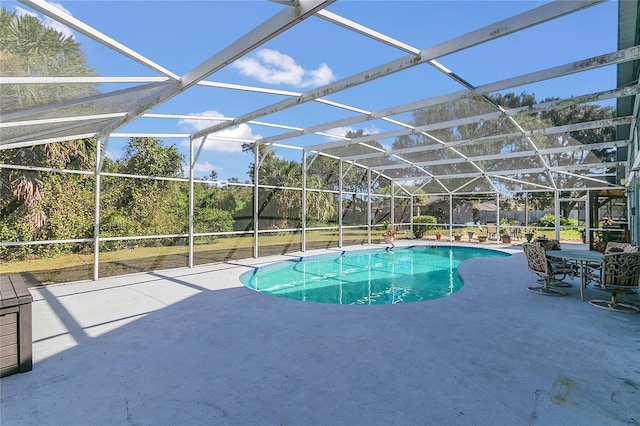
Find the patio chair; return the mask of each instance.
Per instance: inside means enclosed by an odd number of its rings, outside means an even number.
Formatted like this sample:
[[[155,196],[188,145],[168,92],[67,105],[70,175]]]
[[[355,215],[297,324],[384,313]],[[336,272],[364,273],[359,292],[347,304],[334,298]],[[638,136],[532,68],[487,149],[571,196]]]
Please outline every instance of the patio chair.
[[[522,247],[526,256],[528,269],[537,275],[542,280],[543,284],[542,286],[532,287],[528,287],[528,290],[537,294],[553,296],[563,296],[567,294],[552,286],[554,272],[551,268],[551,262],[549,262],[544,249],[541,245],[534,243],[523,243]]]
[[[522,229],[520,226],[520,222],[519,222],[511,224],[513,225],[513,226],[511,230],[511,234],[514,240],[518,241],[522,239]]]
[[[578,274],[578,269],[576,265],[565,260],[551,257],[548,256],[548,260],[551,264],[551,269],[553,270],[552,279],[552,285],[556,287],[571,287],[571,284],[564,281],[568,276],[572,278]],[[561,250],[561,246],[559,240],[553,239],[539,238],[534,241],[534,243],[539,244],[543,248],[545,252],[549,250]]]
[[[640,269],[640,253],[636,252],[615,252],[604,255],[602,265],[599,271],[599,277],[593,277],[596,282],[595,288],[612,293],[609,300],[591,300],[590,303],[594,306],[603,309],[626,313],[640,313],[640,307],[627,303],[621,303],[617,301],[617,292],[628,293],[633,293],[639,289]]]
[[[604,254],[617,253],[633,253],[638,252],[638,246],[628,243],[612,242],[608,242],[604,250]],[[588,272],[586,277],[587,283],[594,281],[599,282],[601,271],[602,263],[592,264],[587,263]]]
[[[561,250],[561,248],[559,240],[553,239],[541,238],[537,238],[533,241],[540,245],[544,248],[545,251],[552,250]]]

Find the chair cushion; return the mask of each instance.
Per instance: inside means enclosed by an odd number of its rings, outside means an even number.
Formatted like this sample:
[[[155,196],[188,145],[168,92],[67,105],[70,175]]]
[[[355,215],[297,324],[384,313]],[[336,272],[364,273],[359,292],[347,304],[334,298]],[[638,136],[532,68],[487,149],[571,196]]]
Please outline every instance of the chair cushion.
[[[544,248],[545,251],[554,250],[561,250],[561,248],[558,240],[552,239],[547,239],[539,238],[534,241]]]
[[[638,251],[638,247],[634,245],[628,244],[630,243],[609,242],[606,247],[604,253],[606,254],[610,253],[623,252],[632,253]]]

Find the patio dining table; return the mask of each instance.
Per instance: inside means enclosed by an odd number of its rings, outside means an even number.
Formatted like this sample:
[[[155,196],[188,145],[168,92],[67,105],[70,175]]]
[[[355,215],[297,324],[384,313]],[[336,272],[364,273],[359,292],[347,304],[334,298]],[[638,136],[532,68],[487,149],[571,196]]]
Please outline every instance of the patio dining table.
[[[581,300],[584,300],[584,290],[586,287],[587,266],[598,266],[602,264],[603,254],[597,251],[585,250],[550,250],[546,252],[548,257],[563,259],[576,264],[580,267],[580,274],[581,278],[580,291]]]

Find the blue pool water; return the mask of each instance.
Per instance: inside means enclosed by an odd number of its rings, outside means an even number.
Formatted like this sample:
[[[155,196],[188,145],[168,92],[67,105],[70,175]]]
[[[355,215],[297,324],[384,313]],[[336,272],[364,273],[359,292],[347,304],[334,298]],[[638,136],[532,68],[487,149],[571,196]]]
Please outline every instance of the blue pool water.
[[[314,256],[291,261],[281,262],[241,274],[240,281],[252,290],[285,298],[313,302],[340,304],[388,304],[414,302],[435,299],[451,295],[463,286],[457,274],[457,268],[460,263],[471,258],[492,256],[506,257],[510,254],[487,249],[453,246],[419,246],[415,247],[360,251],[331,255]]]

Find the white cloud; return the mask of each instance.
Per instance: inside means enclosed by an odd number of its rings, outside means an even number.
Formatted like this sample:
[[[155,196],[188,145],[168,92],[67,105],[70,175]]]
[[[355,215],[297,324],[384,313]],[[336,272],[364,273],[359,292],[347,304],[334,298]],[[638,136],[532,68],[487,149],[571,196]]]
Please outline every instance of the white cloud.
[[[252,141],[263,137],[259,134],[254,134],[250,126],[244,123],[240,125],[210,134],[207,138],[203,150],[223,152],[242,152],[242,146],[243,142]],[[185,128],[190,132],[196,132],[212,126],[223,121],[224,116],[216,111],[206,111],[201,113],[190,114],[194,119],[183,119],[179,120],[179,125]],[[216,120],[197,118],[202,116],[211,117],[218,117],[222,120]],[[203,138],[195,139],[196,148],[198,147]],[[182,142],[182,146],[189,146],[189,141],[187,140]]]
[[[106,157],[113,161],[116,161],[120,159],[121,157],[122,156],[118,153],[113,151],[107,150],[105,154]]]
[[[41,21],[44,26],[51,28],[57,31],[67,38],[73,38],[74,35],[71,29],[64,25],[46,16],[41,16],[33,12],[27,10],[16,5],[16,12],[18,16],[30,16],[37,17]],[[53,3],[49,3],[70,15],[72,14],[60,4],[51,2]]]
[[[242,58],[235,61],[232,66],[240,70],[243,75],[254,78],[263,83],[280,84],[286,84],[301,88],[322,86],[336,79],[331,69],[324,63],[314,70],[306,70],[295,61],[292,57],[272,49],[260,49],[255,54],[256,57]]]
[[[329,134],[341,137],[345,137],[349,132],[355,133],[360,129],[355,129],[351,127],[338,127],[336,128],[329,129],[324,132]],[[370,128],[362,128],[364,135],[374,135],[380,133],[382,131],[374,126]],[[339,138],[331,138],[331,140],[339,140]]]
[[[198,131],[225,121],[224,115],[214,110],[206,111],[200,113],[196,113],[188,114],[193,117],[193,119],[183,119],[179,120],[178,124],[191,131]]]
[[[209,178],[211,171],[215,170],[219,172],[220,168],[212,164],[207,161],[203,162],[197,162],[194,168],[194,173],[197,178]],[[183,161],[182,166],[184,171],[188,177],[189,164],[188,162],[184,163]]]
[[[219,170],[219,168],[218,167],[213,165],[208,162],[203,162],[205,163],[196,163],[195,168],[194,166],[194,171],[199,174],[209,175],[211,171],[215,170]],[[188,165],[187,168],[185,169],[188,169]]]

